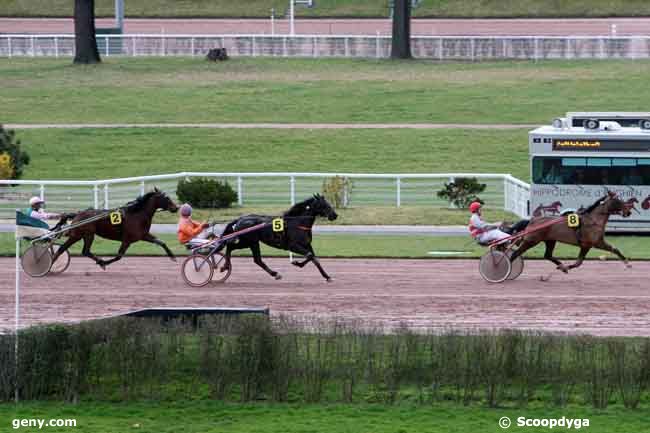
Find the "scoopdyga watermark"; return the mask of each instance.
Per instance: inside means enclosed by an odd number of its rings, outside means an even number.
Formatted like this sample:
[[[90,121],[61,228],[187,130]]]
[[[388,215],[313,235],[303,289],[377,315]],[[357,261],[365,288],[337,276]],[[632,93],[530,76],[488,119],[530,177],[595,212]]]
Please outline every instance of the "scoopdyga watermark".
[[[528,418],[524,416],[516,417],[516,427],[539,427],[551,429],[557,428],[566,429],[577,429],[588,428],[590,424],[589,419],[585,418],[568,418],[564,416],[557,418]],[[498,421],[499,426],[503,429],[507,429],[511,427],[512,423],[511,419],[509,417],[503,416]]]

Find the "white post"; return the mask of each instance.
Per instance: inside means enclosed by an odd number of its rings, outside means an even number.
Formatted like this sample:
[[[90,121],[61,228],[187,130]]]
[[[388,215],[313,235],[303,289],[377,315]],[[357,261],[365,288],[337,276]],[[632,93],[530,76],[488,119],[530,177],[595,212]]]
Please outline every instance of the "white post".
[[[290,178],[290,195],[291,205],[293,206],[295,203],[295,178],[296,177],[292,176]]]
[[[132,56],[135,57],[136,55],[136,42],[135,37],[132,37]]]
[[[40,187],[39,195],[41,200],[45,201],[45,185],[41,184]]]
[[[287,36],[283,37],[283,57],[287,57],[287,42],[286,37]]]
[[[274,8],[271,8],[271,14],[270,18],[271,26],[271,35],[275,35],[275,17],[274,19],[275,12]]]
[[[238,201],[238,205],[241,206],[243,205],[243,186],[242,177],[238,175],[237,180],[237,191]]]
[[[164,29],[161,34],[161,54],[164,58],[165,54],[165,42]]]
[[[508,195],[509,197],[508,190],[508,175],[504,176],[504,181],[503,185],[504,191],[504,210],[508,210],[509,204]]]
[[[376,33],[376,58],[379,58],[380,56],[380,52],[379,37],[380,33],[378,30]]]
[[[31,36],[30,40],[31,42],[31,56],[34,57],[35,55],[35,45],[34,36]]]
[[[397,207],[401,207],[401,178],[398,177],[396,180],[396,186],[397,190],[396,199],[396,203]]]
[[[444,54],[443,51],[444,49],[442,36],[441,38],[440,36],[439,41],[439,59],[441,62],[444,58]]]
[[[289,9],[290,29],[290,35],[293,36],[295,35],[294,18],[294,0],[289,0]]]
[[[256,49],[255,42],[255,37],[253,34],[252,38],[251,49],[251,56],[254,57],[255,57],[255,47]]]
[[[122,29],[123,25],[124,15],[124,0],[115,0],[115,26],[118,28]]]
[[[349,57],[349,42],[348,37],[346,37],[344,38],[345,56],[346,58]]]
[[[20,319],[20,272],[21,272],[19,264],[20,258],[20,240],[16,235],[15,268],[15,337],[14,346],[15,388],[15,401],[19,402],[19,392],[18,375],[19,347],[18,342]]]
[[[538,38],[536,37],[534,37],[534,61],[537,62],[538,60],[539,55],[538,52]]]
[[[191,37],[191,49],[192,57],[196,56],[195,55],[195,41],[194,37]]]
[[[98,186],[96,183],[93,187],[94,203],[94,209],[98,209],[99,207],[99,195]]]
[[[12,40],[10,36],[7,36],[8,53],[8,57],[11,58],[12,56],[12,45],[11,40]]]
[[[104,209],[109,209],[109,186],[110,185],[106,184],[104,186]]]
[[[475,48],[475,41],[473,37],[470,41],[471,59],[472,62],[474,62],[475,58],[475,52],[474,54]]]
[[[54,38],[55,56],[57,59],[59,56],[58,42],[58,38],[56,35]]]
[[[145,182],[143,181],[141,181],[140,186],[140,194],[142,197],[145,193]]]

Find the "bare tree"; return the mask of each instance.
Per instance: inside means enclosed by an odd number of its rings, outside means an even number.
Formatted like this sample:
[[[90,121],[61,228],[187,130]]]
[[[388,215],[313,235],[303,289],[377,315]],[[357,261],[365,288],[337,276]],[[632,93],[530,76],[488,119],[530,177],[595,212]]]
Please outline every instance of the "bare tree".
[[[96,36],[94,8],[94,0],[75,0],[74,20],[75,28],[75,53],[74,64],[87,64],[100,63],[101,61],[97,47]]]
[[[410,28],[411,6],[411,0],[394,0],[394,8],[392,30],[392,37],[391,58],[406,59],[412,58],[410,46]]]

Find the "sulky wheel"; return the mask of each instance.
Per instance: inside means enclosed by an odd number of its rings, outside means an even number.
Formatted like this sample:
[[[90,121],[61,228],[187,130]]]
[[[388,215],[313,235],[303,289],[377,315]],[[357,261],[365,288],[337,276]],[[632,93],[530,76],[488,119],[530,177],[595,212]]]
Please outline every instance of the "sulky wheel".
[[[40,277],[44,276],[49,272],[52,265],[52,257],[49,245],[43,244],[33,244],[25,251],[21,258],[21,265],[26,274],[32,277]]]
[[[211,258],[214,271],[212,281],[218,283],[223,283],[228,279],[231,274],[232,270],[231,266],[224,268],[226,260],[224,256],[220,253],[216,253],[211,256]]]
[[[511,269],[511,264],[509,259],[504,252],[494,249],[490,249],[481,257],[479,265],[479,271],[482,277],[487,281],[491,283],[500,283],[507,279]]]
[[[198,254],[193,254],[185,259],[182,265],[181,271],[183,278],[187,284],[193,287],[202,287],[208,284],[212,278],[214,270],[211,261],[206,256]]]
[[[60,255],[52,265],[50,269],[50,273],[55,274],[60,274],[66,271],[70,264],[70,256],[67,250]],[[60,247],[60,245],[55,244],[51,246],[51,253],[53,258]]]
[[[518,256],[515,260],[511,262],[511,270],[507,278],[507,280],[513,280],[519,277],[523,271],[524,267],[524,261],[522,256]],[[512,253],[508,251],[508,257],[510,257]]]

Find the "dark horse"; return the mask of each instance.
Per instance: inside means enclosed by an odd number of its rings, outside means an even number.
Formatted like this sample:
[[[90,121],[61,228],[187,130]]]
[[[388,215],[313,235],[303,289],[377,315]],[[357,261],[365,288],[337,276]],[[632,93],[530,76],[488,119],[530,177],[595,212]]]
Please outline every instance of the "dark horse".
[[[580,224],[577,228],[568,227],[567,220],[565,216],[563,221],[535,231],[535,227],[545,224],[558,217],[544,217],[531,219],[527,229],[532,232],[524,236],[519,247],[511,256],[511,261],[541,242],[545,242],[546,248],[544,258],[557,265],[557,269],[566,273],[571,269],[579,267],[592,247],[614,253],[629,267],[628,260],[619,250],[604,240],[605,229],[610,215],[619,214],[626,218],[630,215],[633,204],[627,204],[617,197],[615,193],[609,191],[606,196],[602,197],[589,207],[579,212]],[[566,266],[552,255],[557,242],[578,246],[580,250],[576,263]]]
[[[154,189],[120,209],[121,217],[117,218],[107,215],[103,218],[82,225],[67,232],[68,239],[57,251],[53,258],[53,263],[64,251],[83,238],[83,255],[92,259],[103,269],[108,265],[121,259],[131,244],[140,241],[150,242],[162,247],[170,258],[175,262],[175,257],[165,243],[153,236],[149,232],[155,212],[160,209],[176,213],[178,207],[164,192]],[[117,256],[109,260],[101,260],[90,251],[95,235],[108,239],[121,242]],[[61,227],[71,218],[71,225],[107,212],[106,210],[88,209],[75,214],[64,214],[56,227]]]
[[[311,246],[312,236],[312,228],[316,217],[326,217],[330,221],[335,220],[338,216],[326,199],[317,194],[310,198],[293,206],[280,217],[261,215],[245,215],[229,223],[223,231],[222,236],[256,225],[266,223],[266,227],[241,235],[226,243],[225,266],[227,270],[231,265],[230,258],[233,250],[249,248],[253,255],[254,262],[277,280],[281,278],[280,274],[268,267],[262,260],[259,243],[261,242],[275,248],[287,250],[305,257],[304,262],[293,261],[293,265],[301,268],[312,261],[325,279],[331,281],[330,277],[323,269]],[[275,218],[283,221],[281,230],[272,223]]]

